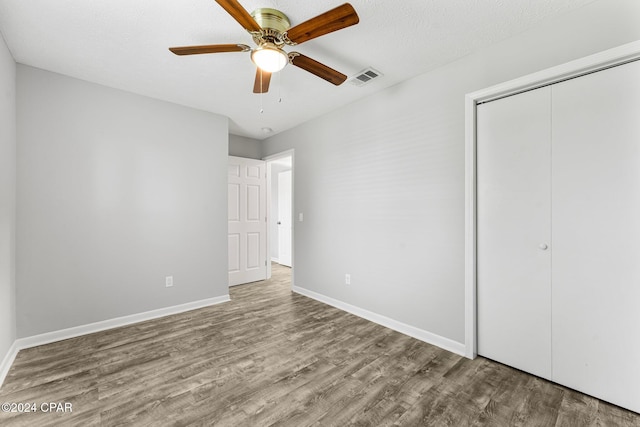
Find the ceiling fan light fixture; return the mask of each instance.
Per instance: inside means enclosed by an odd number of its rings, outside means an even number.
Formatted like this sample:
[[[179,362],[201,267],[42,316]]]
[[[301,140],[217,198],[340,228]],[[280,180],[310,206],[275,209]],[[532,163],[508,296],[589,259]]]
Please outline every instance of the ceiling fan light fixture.
[[[283,50],[278,48],[275,44],[268,42],[251,51],[251,58],[255,65],[264,71],[272,73],[282,70],[288,62],[288,55]]]

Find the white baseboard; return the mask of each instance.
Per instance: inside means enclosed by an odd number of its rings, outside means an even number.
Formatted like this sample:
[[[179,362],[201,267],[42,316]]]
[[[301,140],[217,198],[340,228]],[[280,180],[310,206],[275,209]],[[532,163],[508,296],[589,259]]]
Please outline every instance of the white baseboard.
[[[16,339],[0,365],[0,386],[1,386],[17,354],[20,350],[76,337],[141,322],[197,309],[230,301],[229,294],[223,296],[196,301],[178,305],[125,316],[60,330],[45,333],[29,337]]]
[[[439,347],[464,357],[466,348],[464,344],[449,339],[395,320],[332,298],[294,285],[291,289],[295,292],[319,301],[373,322],[422,341]]]
[[[8,349],[7,353],[0,364],[0,387],[1,387],[7,374],[8,374],[9,370],[12,365],[19,350],[15,340],[9,349]]]
[[[271,257],[271,262],[279,263],[279,259],[276,257]]]
[[[206,299],[144,312],[93,323],[56,331],[41,334],[29,337],[16,339],[19,349],[24,349],[93,333],[141,322],[166,316],[176,314],[225,302],[230,301],[229,294],[224,296]]]

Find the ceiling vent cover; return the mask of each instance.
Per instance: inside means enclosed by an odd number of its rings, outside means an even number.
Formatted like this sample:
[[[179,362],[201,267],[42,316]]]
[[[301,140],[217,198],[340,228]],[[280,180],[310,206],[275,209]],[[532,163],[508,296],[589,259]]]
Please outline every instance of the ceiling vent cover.
[[[382,76],[382,73],[370,67],[358,73],[350,79],[351,83],[357,86],[362,86],[369,83],[373,80],[378,78]]]

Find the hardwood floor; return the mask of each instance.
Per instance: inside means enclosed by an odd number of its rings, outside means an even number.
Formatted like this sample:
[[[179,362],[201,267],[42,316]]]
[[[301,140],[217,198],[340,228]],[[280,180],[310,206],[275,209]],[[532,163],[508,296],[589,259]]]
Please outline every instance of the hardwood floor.
[[[21,351],[0,390],[0,402],[36,402],[37,413],[0,413],[1,426],[112,426],[125,425],[264,426],[388,426],[640,426],[639,415],[481,357],[472,361],[406,336],[290,291],[288,268],[275,265],[272,280],[231,288],[231,302]],[[42,412],[41,403],[72,403],[72,412]]]

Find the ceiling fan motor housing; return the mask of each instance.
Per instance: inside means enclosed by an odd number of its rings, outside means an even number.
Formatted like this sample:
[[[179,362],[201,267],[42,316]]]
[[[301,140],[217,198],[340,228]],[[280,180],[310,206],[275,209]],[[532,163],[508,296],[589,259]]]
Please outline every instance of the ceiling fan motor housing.
[[[269,42],[279,46],[283,45],[285,42],[283,34],[290,28],[290,22],[288,18],[285,14],[278,10],[270,8],[260,8],[253,11],[251,15],[256,22],[262,29],[262,31],[256,34],[252,34],[255,42],[259,45],[265,42]]]

